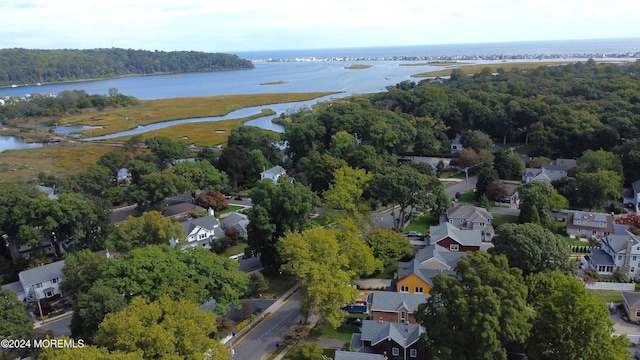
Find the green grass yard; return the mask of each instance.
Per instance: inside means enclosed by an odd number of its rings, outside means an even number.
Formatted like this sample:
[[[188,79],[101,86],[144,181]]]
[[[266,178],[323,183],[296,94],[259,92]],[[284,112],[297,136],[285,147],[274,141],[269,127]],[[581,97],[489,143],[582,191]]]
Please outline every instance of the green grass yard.
[[[495,213],[491,215],[493,216],[492,225],[495,227],[493,228],[497,228],[501,225],[508,223],[512,223],[517,224],[518,222],[518,216],[501,214],[500,214]]]
[[[589,290],[588,288],[587,293],[588,293],[595,297],[598,302],[604,305],[606,305],[612,302],[616,303],[620,303],[624,301],[621,291],[601,290]]]
[[[417,231],[427,235],[430,226],[434,226],[438,224],[438,219],[428,213],[418,216],[417,219],[411,222],[405,227],[404,231]]]

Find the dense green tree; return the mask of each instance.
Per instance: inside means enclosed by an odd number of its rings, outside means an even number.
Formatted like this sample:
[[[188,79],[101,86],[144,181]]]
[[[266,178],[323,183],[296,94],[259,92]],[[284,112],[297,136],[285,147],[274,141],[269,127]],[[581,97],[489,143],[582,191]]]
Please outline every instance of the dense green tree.
[[[138,183],[134,184],[128,188],[128,198],[131,203],[136,203],[138,207],[141,211],[152,210],[161,210],[163,201],[168,198],[177,194],[185,192],[191,189],[191,184],[183,177],[170,172],[156,172],[146,175],[142,175]]]
[[[326,359],[323,350],[317,343],[313,342],[309,342],[295,346],[295,347],[288,351],[284,358],[286,360],[322,360]]]
[[[518,192],[520,199],[520,207],[519,222],[522,223],[531,222],[533,213],[535,208],[539,216],[542,227],[546,229],[552,229],[553,225],[550,217],[551,205],[550,201],[556,193],[556,191],[550,183],[541,181],[532,181],[518,187]]]
[[[267,180],[259,183],[250,193],[253,205],[248,211],[249,223],[247,230],[248,234],[248,247],[245,251],[251,255],[259,255],[262,263],[267,271],[276,271],[282,263],[276,247],[279,238],[289,231],[300,231],[311,227],[312,223],[309,217],[315,206],[319,204],[318,197],[306,187],[299,183],[282,182],[277,184]]]
[[[149,162],[138,159],[135,159],[128,162],[124,165],[129,171],[131,175],[132,184],[139,184],[142,176],[154,173],[158,171],[158,167],[153,162]]]
[[[232,130],[227,141],[227,145],[230,147],[235,147],[249,153],[253,150],[260,150],[270,164],[277,164],[280,160],[279,150],[277,144],[280,140],[280,136],[275,133],[266,131],[258,127],[252,126],[242,126]]]
[[[314,150],[319,151],[323,149],[321,139],[325,136],[326,130],[321,124],[314,120],[301,118],[302,119],[297,119],[285,124],[285,132],[283,135],[283,140],[287,142],[286,153],[292,161],[295,166],[299,160],[308,156]]]
[[[98,197],[102,197],[105,191],[113,185],[114,175],[110,170],[110,169],[101,165],[89,165],[89,167],[83,172],[70,176],[61,186],[63,192],[76,192],[93,195]]]
[[[563,238],[534,223],[526,223],[524,224],[504,224],[496,229],[496,235],[492,241],[495,246],[488,251],[493,254],[502,254],[506,256],[511,266],[521,269],[524,275],[541,272],[547,273],[558,271],[569,274],[575,272],[575,264],[570,259],[570,251]]]
[[[541,273],[528,278],[530,301],[536,312],[532,325],[531,334],[527,342],[527,355],[532,358],[539,359],[606,359],[615,360],[628,359],[630,353],[624,348],[630,345],[626,337],[613,337],[613,323],[609,318],[609,314],[605,307],[593,298],[585,289],[583,283],[572,275],[555,272],[550,275]]]
[[[384,267],[387,267],[396,264],[400,259],[412,256],[414,251],[409,239],[403,236],[399,233],[388,229],[376,229],[367,235],[365,239],[366,244],[372,249],[374,257],[382,261]]]
[[[403,229],[406,223],[411,220],[416,213],[423,211],[428,211],[434,214],[439,214],[445,210],[449,204],[449,200],[440,181],[435,176],[422,174],[408,166],[404,165],[396,168],[387,168],[384,173],[375,174],[372,181],[372,188],[371,192],[375,198],[385,205],[399,207],[391,212],[394,218],[394,229],[399,230]]]
[[[334,172],[332,181],[327,190],[322,193],[322,200],[324,209],[330,210],[329,222],[338,222],[342,219],[352,219],[359,223],[367,222],[371,222],[371,218],[369,215],[370,206],[366,203],[362,196],[368,187],[373,175],[363,169],[356,169],[346,166],[338,169]]]
[[[135,248],[143,247],[149,245],[169,245],[172,240],[180,242],[184,240],[185,236],[183,228],[175,219],[168,218],[156,211],[149,211],[138,217],[129,216],[126,222],[117,226],[107,239],[107,247],[118,252],[127,252]]]
[[[76,338],[81,338],[90,342],[102,321],[107,314],[117,312],[121,310],[126,306],[126,302],[122,294],[111,288],[101,285],[91,287],[86,293],[79,293],[74,301],[74,310],[71,321],[70,327],[72,335]]]
[[[317,227],[300,232],[289,232],[281,238],[278,246],[280,257],[288,260],[282,265],[282,269],[295,275],[301,280],[301,284],[307,294],[305,301],[306,310],[318,309],[317,314],[325,319],[332,327],[337,328],[346,314],[341,308],[347,304],[352,303],[357,295],[357,291],[348,283],[354,277],[354,269],[349,268],[350,259],[348,255],[341,251],[337,231],[323,228]]]
[[[302,172],[306,181],[313,191],[320,193],[328,189],[334,173],[337,169],[349,165],[345,160],[336,158],[326,154],[322,154],[322,155],[315,151],[314,151],[307,157],[300,159],[298,166]]]
[[[510,195],[507,190],[505,184],[499,180],[495,180],[488,185],[486,189],[485,194],[488,200],[496,202],[500,202],[501,201]]]
[[[110,351],[121,351],[127,353],[142,351],[144,359],[170,358],[175,359],[201,359],[205,358],[220,360],[229,358],[229,352],[219,340],[211,338],[216,331],[216,315],[206,310],[198,310],[198,304],[185,299],[174,300],[167,296],[163,296],[154,301],[149,301],[141,297],[137,297],[125,308],[120,312],[108,314],[100,325],[99,329],[94,338],[97,345],[106,348]]]
[[[4,339],[30,339],[33,333],[33,320],[25,313],[26,305],[17,298],[16,294],[12,290],[0,290],[0,336]]]
[[[95,281],[102,277],[102,273],[100,267],[107,261],[107,257],[102,254],[93,252],[87,249],[67,254],[62,271],[63,276],[60,285],[62,292],[71,299],[73,304],[77,296],[81,294],[86,294],[93,285]]]
[[[156,161],[160,169],[166,169],[174,164],[175,160],[182,159],[189,157],[190,151],[187,145],[179,141],[174,141],[168,138],[160,136],[154,136],[145,140],[145,144],[156,158]]]
[[[527,289],[519,269],[509,268],[506,257],[490,255],[484,252],[474,252],[461,259],[455,267],[456,275],[439,274],[433,278],[434,285],[426,302],[419,306],[416,316],[420,324],[429,330],[425,337],[428,349],[435,358],[442,359],[506,359],[505,343],[523,344],[528,337],[534,312],[526,303]]]
[[[195,190],[219,191],[225,189],[229,184],[229,180],[226,174],[217,169],[207,161],[185,161],[174,165],[170,170],[171,172],[184,178],[190,183],[195,195]]]
[[[214,254],[203,248],[188,249],[187,251],[172,249],[168,246],[149,246],[142,248],[134,249],[117,259],[110,260],[101,267],[102,277],[94,284],[109,286],[129,300],[136,296],[143,296],[153,301],[164,295],[168,296],[174,299],[186,299],[200,304],[212,298],[216,300],[216,309],[221,313],[226,313],[229,309],[230,304],[238,303],[238,298],[247,291],[248,274],[238,270],[238,263],[231,259]]]
[[[475,194],[476,200],[486,194],[489,185],[496,181],[499,181],[499,177],[497,171],[490,167],[486,167],[481,169],[478,175]]]
[[[591,173],[583,172],[579,173],[576,178],[577,191],[583,204],[589,207],[589,211],[596,207],[605,205],[606,202],[621,197],[622,193],[622,181],[620,175],[610,170],[605,170],[600,169]]]
[[[57,348],[53,347],[46,348],[39,354],[38,359],[47,360],[69,360],[82,359],[105,360],[139,360],[143,358],[142,350],[130,353],[126,353],[119,351],[114,351],[112,352],[105,348],[85,344],[82,348],[76,347]],[[65,340],[65,337],[55,338],[58,339]]]
[[[608,151],[600,150],[587,150],[578,158],[576,167],[572,169],[573,173],[576,174],[584,172],[592,173],[598,170],[610,170],[617,174],[621,179],[623,176],[623,168],[620,157]]]
[[[497,171],[499,179],[512,180],[520,180],[522,176],[522,172],[525,170],[525,166],[518,154],[513,152],[509,153],[503,149],[499,149],[493,152],[494,157],[493,168]]]
[[[222,150],[222,151],[216,165],[219,169],[228,175],[230,181],[230,185],[234,188],[237,188],[246,184],[247,183],[252,181],[251,176],[252,172],[251,165],[251,160],[248,153],[236,147],[228,146]]]
[[[111,175],[115,178],[120,168],[122,168],[127,161],[127,155],[124,151],[120,150],[111,150],[101,155],[96,164],[103,166],[107,168],[111,171]]]

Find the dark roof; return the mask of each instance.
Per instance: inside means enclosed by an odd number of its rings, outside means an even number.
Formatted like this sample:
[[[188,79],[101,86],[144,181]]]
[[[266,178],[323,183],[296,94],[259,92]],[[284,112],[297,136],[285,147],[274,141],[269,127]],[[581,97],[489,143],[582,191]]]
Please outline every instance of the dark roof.
[[[189,203],[179,203],[174,205],[168,206],[163,209],[163,216],[168,217],[186,213],[192,210],[200,210],[205,211],[206,209],[196,205]]]
[[[383,360],[388,359],[384,355],[378,354],[358,352],[346,351],[337,350],[334,356],[334,360]]]
[[[195,227],[201,227],[210,230],[214,230],[219,224],[219,220],[213,215],[198,218],[187,221],[182,223],[185,235],[189,235]]]
[[[363,320],[361,332],[361,337],[362,341],[370,341],[373,346],[384,340],[391,339],[396,342],[399,346],[408,347],[415,343],[425,331],[423,327],[417,324],[406,324],[394,322],[384,322],[373,320]]]
[[[120,223],[126,220],[129,216],[133,216],[134,217],[138,214],[138,210],[135,206],[131,206],[131,207],[122,208],[113,210],[110,217],[110,222],[111,224],[115,224]]]
[[[640,308],[640,293],[638,292],[634,292],[622,291],[623,299],[624,297],[625,302],[630,309],[636,309]]]
[[[596,265],[609,266],[615,265],[612,258],[604,250],[598,249],[591,249],[590,254],[589,256]]]

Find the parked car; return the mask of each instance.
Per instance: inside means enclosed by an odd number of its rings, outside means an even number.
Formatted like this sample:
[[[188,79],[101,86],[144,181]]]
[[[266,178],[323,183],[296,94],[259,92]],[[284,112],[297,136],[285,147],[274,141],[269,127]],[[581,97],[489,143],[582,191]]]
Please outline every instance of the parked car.
[[[348,318],[345,320],[345,324],[348,325],[360,327],[362,326],[362,319],[358,318]]]
[[[417,231],[410,231],[405,234],[409,237],[421,237],[423,236],[422,233],[421,233]]]
[[[224,198],[227,199],[232,199],[232,196],[230,195],[224,194]]]
[[[240,201],[244,200],[241,196],[237,196],[233,199],[236,200]]]

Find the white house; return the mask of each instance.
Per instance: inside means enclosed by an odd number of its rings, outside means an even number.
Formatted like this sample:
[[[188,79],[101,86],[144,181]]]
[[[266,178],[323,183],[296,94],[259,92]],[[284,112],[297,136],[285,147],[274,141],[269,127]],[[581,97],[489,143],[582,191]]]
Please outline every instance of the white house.
[[[598,249],[592,249],[589,255],[582,257],[582,267],[586,266],[595,269],[600,275],[610,275],[616,270],[620,270],[633,279],[640,273],[640,237],[633,234],[626,229],[622,234],[611,234],[601,239],[601,247]]]
[[[207,249],[211,249],[211,241],[216,238],[220,238],[225,236],[225,232],[220,226],[220,221],[216,218],[213,210],[209,207],[208,216],[193,219],[182,223],[185,236],[185,242],[180,244],[182,248],[191,247],[202,247]],[[172,239],[171,243],[172,247],[178,246],[179,241]]]
[[[62,271],[65,261],[61,260],[53,263],[48,264],[31,269],[23,271],[18,274],[20,284],[23,290],[23,300],[25,299],[29,302],[33,302],[39,299],[49,298],[61,293],[59,287],[59,285],[62,279]]]
[[[527,183],[534,180],[550,182],[560,179],[567,176],[568,170],[567,166],[560,165],[544,164],[539,169],[535,168],[528,168],[524,170],[522,177],[522,182]]]
[[[286,169],[278,165],[277,165],[260,173],[261,181],[263,181],[267,179],[272,181],[277,184],[281,176],[287,176],[286,173]]]

